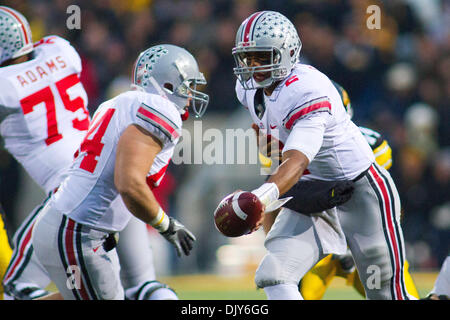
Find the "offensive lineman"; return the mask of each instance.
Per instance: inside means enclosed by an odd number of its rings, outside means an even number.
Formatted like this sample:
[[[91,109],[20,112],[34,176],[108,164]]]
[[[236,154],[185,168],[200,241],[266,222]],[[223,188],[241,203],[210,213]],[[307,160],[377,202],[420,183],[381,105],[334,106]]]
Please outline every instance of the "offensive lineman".
[[[394,183],[386,170],[376,164],[373,153],[361,133],[346,112],[336,88],[326,76],[312,67],[298,63],[301,43],[295,28],[289,20],[278,12],[264,11],[254,13],[243,22],[238,30],[233,55],[237,65],[233,72],[237,75],[236,92],[239,101],[248,109],[253,120],[264,133],[277,139],[283,144],[282,163],[262,186],[252,191],[266,207],[270,205],[293,186],[307,172],[304,179],[329,181],[352,180],[354,184],[353,196],[343,205],[309,216],[300,214],[287,208],[281,210],[265,240],[266,254],[256,271],[255,280],[257,286],[264,289],[268,299],[302,299],[297,287],[300,279],[320,260],[329,254],[344,254],[348,244],[360,275],[368,299],[407,299],[411,297],[406,290],[403,274],[405,252],[400,222],[400,200]],[[372,266],[381,274],[377,285],[369,287],[367,282]]]
[[[26,18],[14,9],[1,6],[0,11],[0,41],[1,56],[0,65],[0,87],[1,132],[6,148],[22,165],[30,175],[47,194],[51,194],[58,186],[64,176],[64,172],[73,160],[73,156],[87,132],[90,119],[87,108],[87,95],[79,79],[81,68],[81,60],[74,48],[65,40],[56,36],[46,37],[33,45],[31,32]],[[127,290],[127,298],[132,299],[177,299],[175,293],[155,280],[151,249],[149,244],[145,225],[136,219],[131,219],[123,233],[118,248],[122,265],[122,279]],[[37,259],[30,239],[32,227],[38,214],[44,205],[40,205],[28,216],[15,233],[14,240],[15,247],[3,280],[8,298],[23,299],[34,299],[46,296],[48,292],[44,290],[50,282],[48,275]],[[110,210],[126,210],[119,196],[114,202]],[[8,252],[2,250],[2,256]],[[54,295],[48,298],[58,298]]]
[[[326,290],[335,276],[345,278],[347,284],[352,286],[364,297],[365,295],[364,288],[360,280],[351,255],[349,251],[343,255],[329,255],[321,260],[301,279],[299,287],[300,292],[305,300],[321,300]],[[387,141],[376,131],[360,126],[359,128],[361,132],[373,151],[376,161],[379,165],[387,170],[392,166],[392,151]],[[335,183],[331,182],[327,185],[322,181],[316,186],[322,189],[319,199],[324,203],[329,202],[327,209],[346,202],[345,192],[345,188],[341,188]],[[347,113],[353,118],[353,109],[347,91],[336,82],[332,81],[339,93],[343,104]],[[404,277],[407,291],[416,298],[419,299],[419,295],[408,269],[409,267],[408,263],[405,259]],[[302,197],[302,200],[295,203],[288,203],[288,207],[294,211],[301,212],[311,202],[310,207],[314,207],[314,198],[308,197]],[[264,231],[268,233],[279,211],[267,212],[264,216]],[[299,191],[304,192],[311,192],[314,182],[308,181],[308,185],[301,188],[297,188],[294,193],[299,197]],[[271,167],[271,158],[266,157],[260,152],[261,163],[267,167]],[[275,155],[274,159],[281,158],[281,149],[276,153],[269,154],[269,156]],[[300,180],[296,186],[305,185],[304,181]],[[299,204],[299,209],[294,206]],[[317,212],[322,210],[316,209]],[[340,195],[343,199],[339,199]]]
[[[179,255],[188,255],[192,249],[195,238],[181,223],[166,214],[156,200],[146,181],[149,172],[151,182],[158,183],[162,178],[181,134],[182,115],[188,105],[192,105],[194,112],[200,117],[205,110],[210,97],[196,89],[197,85],[206,83],[194,57],[184,49],[171,45],[157,45],[142,52],[136,60],[132,78],[134,89],[101,104],[95,113],[87,134],[72,165],[68,171],[68,175],[43,209],[34,228],[32,238],[37,256],[65,299],[123,299],[124,295],[119,276],[116,250],[105,250],[103,243],[125,227],[132,214],[125,211],[113,212],[107,210],[114,198],[120,195],[128,209],[133,215],[157,229],[176,249]],[[75,268],[81,273],[80,286],[66,287],[67,278],[66,270],[69,265]]]

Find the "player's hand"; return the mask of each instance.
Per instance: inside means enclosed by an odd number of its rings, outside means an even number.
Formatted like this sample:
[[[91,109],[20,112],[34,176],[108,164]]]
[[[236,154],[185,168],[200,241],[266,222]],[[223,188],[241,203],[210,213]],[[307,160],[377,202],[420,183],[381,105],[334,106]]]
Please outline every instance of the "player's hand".
[[[263,224],[264,220],[265,205],[263,204],[261,215],[260,219],[257,222],[255,226],[255,227],[250,230],[250,233],[254,233],[253,232],[258,230]]]
[[[328,202],[330,206],[337,206],[342,204],[348,201],[351,197],[353,193],[354,189],[354,183],[351,181],[344,181],[336,184],[336,186],[332,188],[329,192],[329,195]]]
[[[170,217],[169,228],[164,232],[159,233],[175,247],[178,256],[181,257],[182,253],[187,256],[189,255],[193,247],[193,244],[196,239],[194,235],[183,225],[179,221],[174,218]]]
[[[262,207],[261,218],[256,222],[255,227],[250,230],[249,234],[253,232],[258,230],[263,224],[264,218],[265,206],[266,205],[262,204],[263,205]],[[238,189],[231,194],[232,195],[233,195],[239,192],[241,192],[244,190]]]
[[[257,125],[254,123],[253,122],[251,126],[252,128],[255,132],[258,142],[259,140],[259,129],[258,125]]]

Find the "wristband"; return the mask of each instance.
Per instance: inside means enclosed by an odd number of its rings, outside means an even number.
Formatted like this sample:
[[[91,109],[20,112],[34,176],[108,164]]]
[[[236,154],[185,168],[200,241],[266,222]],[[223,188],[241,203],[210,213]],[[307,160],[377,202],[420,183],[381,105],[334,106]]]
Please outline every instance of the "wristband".
[[[150,225],[156,229],[161,233],[161,232],[165,232],[168,229],[170,221],[169,217],[160,206],[157,216],[150,222]]]
[[[259,188],[252,191],[252,193],[256,195],[265,206],[266,206],[278,199],[279,195],[279,190],[276,184],[274,183],[264,183],[264,184],[259,187]]]

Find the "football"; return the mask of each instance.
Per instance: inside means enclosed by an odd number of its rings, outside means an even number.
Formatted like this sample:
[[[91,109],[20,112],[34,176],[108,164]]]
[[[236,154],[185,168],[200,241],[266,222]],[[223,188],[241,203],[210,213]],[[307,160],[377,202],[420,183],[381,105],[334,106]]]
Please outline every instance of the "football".
[[[256,195],[250,192],[241,191],[226,197],[220,202],[214,213],[215,226],[222,234],[228,237],[238,237],[247,234],[255,227],[257,222],[260,220],[263,210],[263,205]]]

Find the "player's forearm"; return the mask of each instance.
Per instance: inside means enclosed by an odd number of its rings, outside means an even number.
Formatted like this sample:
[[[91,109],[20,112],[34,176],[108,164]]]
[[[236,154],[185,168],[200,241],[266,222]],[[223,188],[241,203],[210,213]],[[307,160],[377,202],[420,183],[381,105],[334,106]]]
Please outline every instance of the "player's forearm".
[[[300,152],[295,150],[288,150],[283,155],[283,161],[280,165],[267,181],[269,183],[275,183],[278,188],[280,197],[282,195],[292,188],[298,181],[307,167],[309,162],[306,156]]]
[[[150,224],[157,217],[160,207],[152,192],[146,183],[145,178],[137,178],[128,177],[125,181],[121,181],[115,184],[126,206],[131,213],[144,222]]]
[[[138,218],[158,229],[158,231],[165,231],[168,227],[169,220],[160,206],[146,182],[146,177],[153,163],[154,158],[160,152],[162,147],[157,139],[147,132],[138,126],[131,125],[125,130],[120,139],[117,147],[116,162],[114,173],[114,182],[116,187],[129,211]]]

